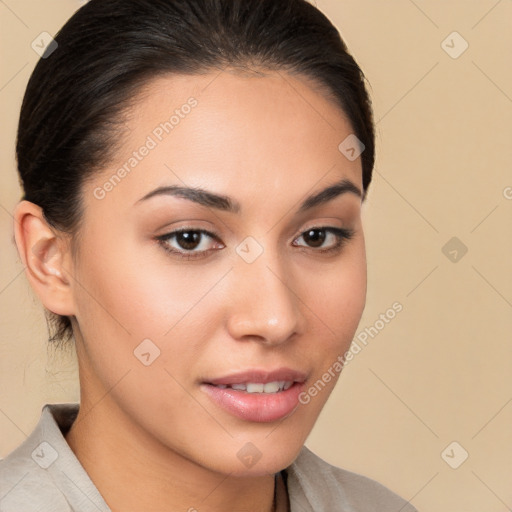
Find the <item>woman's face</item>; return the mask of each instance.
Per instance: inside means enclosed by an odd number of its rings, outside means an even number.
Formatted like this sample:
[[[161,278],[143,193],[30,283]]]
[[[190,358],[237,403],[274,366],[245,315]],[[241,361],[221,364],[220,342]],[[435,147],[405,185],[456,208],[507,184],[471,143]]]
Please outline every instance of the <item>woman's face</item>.
[[[238,475],[261,475],[278,471],[292,462],[307,438],[339,375],[339,361],[351,342],[364,307],[366,291],[366,265],[361,213],[361,159],[347,158],[337,146],[353,133],[342,112],[304,80],[284,73],[253,76],[225,72],[199,76],[163,77],[151,82],[130,112],[121,146],[111,164],[83,186],[84,220],[79,240],[79,253],[70,272],[82,390],[82,404],[90,416],[106,410],[116,428],[122,428],[140,443],[211,470]],[[184,187],[197,192],[178,193],[171,187]],[[332,193],[318,194],[333,185],[342,185]]]

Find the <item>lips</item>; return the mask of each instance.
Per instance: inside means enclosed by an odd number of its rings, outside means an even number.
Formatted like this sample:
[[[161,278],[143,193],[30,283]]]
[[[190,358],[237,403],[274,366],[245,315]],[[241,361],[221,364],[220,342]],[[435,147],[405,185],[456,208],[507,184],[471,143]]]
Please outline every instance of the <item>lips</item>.
[[[293,384],[293,381],[272,381],[274,382],[262,383],[257,383],[253,382],[227,385],[222,384],[215,387],[222,389],[230,388],[239,391],[245,391],[249,393],[274,393],[286,390],[290,388]]]
[[[306,379],[306,374],[302,372],[286,368],[282,368],[271,371],[250,370],[233,374],[218,378],[210,379],[206,382],[215,386],[224,385],[231,386],[234,384],[259,383],[267,384],[266,383],[283,381],[286,382],[304,382]]]
[[[306,377],[305,373],[285,368],[269,371],[251,370],[207,380],[201,384],[201,388],[219,408],[245,421],[258,422],[271,422],[283,419],[294,411],[298,405],[298,397],[303,388]]]

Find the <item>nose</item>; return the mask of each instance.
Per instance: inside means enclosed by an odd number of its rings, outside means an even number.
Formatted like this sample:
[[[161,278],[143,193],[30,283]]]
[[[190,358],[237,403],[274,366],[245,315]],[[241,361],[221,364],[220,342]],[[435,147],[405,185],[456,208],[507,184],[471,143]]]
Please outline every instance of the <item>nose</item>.
[[[269,251],[266,251],[250,264],[238,257],[231,274],[230,299],[230,308],[228,315],[227,327],[230,334],[235,340],[255,340],[267,345],[278,345],[287,341],[293,336],[303,332],[305,321],[303,313],[304,305],[294,288],[298,285],[294,278],[289,266],[277,255],[273,256]]]

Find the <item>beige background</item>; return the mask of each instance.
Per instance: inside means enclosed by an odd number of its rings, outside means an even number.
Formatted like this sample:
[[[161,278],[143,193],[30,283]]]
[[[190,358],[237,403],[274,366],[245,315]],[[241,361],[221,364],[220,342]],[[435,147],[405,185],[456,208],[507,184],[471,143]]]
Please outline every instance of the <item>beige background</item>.
[[[404,309],[372,339],[348,366],[309,439],[307,445],[331,463],[373,477],[411,501],[422,512],[500,512],[512,509],[512,150],[512,75],[510,67],[512,7],[511,0],[428,1],[424,0],[317,0],[317,5],[336,24],[371,83],[378,131],[378,154],[375,175],[365,210],[369,273],[368,303],[358,332],[370,327],[397,300]],[[66,0],[0,0],[2,64],[0,90],[2,109],[0,224],[2,245],[0,269],[1,334],[0,353],[0,457],[22,442],[38,420],[42,403],[78,400],[77,377],[73,354],[48,352],[43,312],[30,290],[12,241],[12,211],[20,196],[14,162],[14,142],[17,117],[25,85],[37,59],[30,43],[43,31],[54,34],[82,2]],[[460,462],[464,449],[470,456],[455,470],[441,456],[453,440],[459,443],[444,456],[453,466]],[[441,250],[453,236],[469,249],[464,256],[456,246]],[[457,59],[452,57],[462,49],[465,40],[469,46]]]

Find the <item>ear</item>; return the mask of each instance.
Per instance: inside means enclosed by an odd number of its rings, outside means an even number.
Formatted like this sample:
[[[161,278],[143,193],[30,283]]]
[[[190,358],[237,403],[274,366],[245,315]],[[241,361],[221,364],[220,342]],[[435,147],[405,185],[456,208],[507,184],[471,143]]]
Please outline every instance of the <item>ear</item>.
[[[45,221],[41,207],[24,199],[16,207],[14,213],[14,235],[19,255],[25,268],[26,274],[32,288],[47,309],[59,315],[72,316],[75,312],[72,290],[72,262],[68,242]]]

